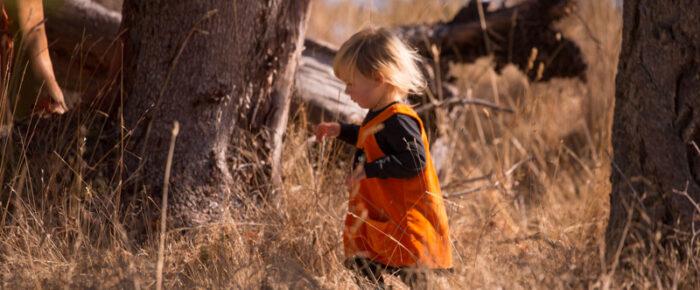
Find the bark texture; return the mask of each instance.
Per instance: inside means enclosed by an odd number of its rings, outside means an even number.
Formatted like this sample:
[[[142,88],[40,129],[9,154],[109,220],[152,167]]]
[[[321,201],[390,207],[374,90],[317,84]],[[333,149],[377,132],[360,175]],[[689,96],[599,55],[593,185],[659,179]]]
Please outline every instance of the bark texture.
[[[612,141],[614,151],[611,180],[612,184],[610,217],[606,235],[608,259],[629,253],[631,242],[649,245],[657,235],[664,244],[688,238],[694,215],[698,214],[689,198],[679,193],[686,191],[693,200],[700,201],[700,133],[700,72],[698,65],[700,58],[700,2],[693,0],[654,0],[650,1],[626,0],[624,6],[623,37],[617,76]]]
[[[271,177],[279,180],[279,171],[273,166],[279,162],[282,137],[286,124],[293,81],[301,51],[309,2],[305,0],[285,1],[229,1],[223,0],[189,1],[165,0],[144,1],[126,0],[123,7],[124,51],[123,89],[125,104],[123,108],[125,130],[133,130],[128,140],[125,172],[136,174],[138,190],[143,189],[155,196],[160,194],[172,125],[175,120],[181,123],[176,145],[170,180],[171,205],[169,212],[175,226],[190,226],[216,221],[230,214],[232,206],[253,196],[267,197]]]

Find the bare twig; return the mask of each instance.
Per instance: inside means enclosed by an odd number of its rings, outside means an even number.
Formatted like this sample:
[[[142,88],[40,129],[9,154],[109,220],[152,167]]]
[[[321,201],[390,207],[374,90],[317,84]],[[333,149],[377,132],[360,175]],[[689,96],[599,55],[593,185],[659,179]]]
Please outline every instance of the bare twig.
[[[447,193],[443,194],[443,198],[450,198],[457,197],[461,196],[480,191],[486,190],[497,189],[497,186],[492,185],[488,185],[486,186],[482,186],[455,193],[449,194]]]
[[[499,244],[518,243],[523,241],[530,240],[541,240],[547,243],[548,244],[553,248],[557,248],[561,246],[560,244],[555,241],[552,240],[543,235],[541,232],[539,232],[525,236],[517,237],[514,238],[501,240],[495,243]]]
[[[514,113],[513,109],[495,104],[481,99],[471,98],[455,98],[444,101],[438,102],[433,102],[419,107],[415,109],[416,113],[421,114],[434,109],[437,107],[445,106],[458,105],[478,105],[483,106],[497,110],[506,112],[510,113]]]
[[[321,176],[322,172],[323,160],[325,153],[326,142],[326,138],[323,138],[319,145],[320,145],[320,153],[314,178],[314,185],[315,201],[318,202],[319,198],[319,194],[321,183]]]
[[[588,175],[592,177],[594,174],[593,172],[584,162],[574,151],[564,144],[562,142],[563,149],[565,149],[570,156],[583,168]]]
[[[482,1],[481,0],[477,0],[477,8],[480,20],[480,26],[482,31],[487,54],[491,54],[492,53],[490,41],[488,35],[488,30],[487,26],[483,9]]]
[[[175,141],[179,131],[179,124],[176,120],[173,126],[171,142],[170,145],[167,159],[163,189],[160,227],[160,237],[158,255],[156,279],[157,277],[156,289],[161,290],[162,288],[164,257],[164,250],[166,226],[167,210],[167,206],[168,188],[170,172],[175,145]]]
[[[688,193],[689,182],[687,180],[685,189],[683,191],[675,190],[677,189],[672,189],[673,192],[677,194],[681,195],[687,198],[699,213],[700,213],[700,206]]]
[[[638,203],[642,210],[642,215],[645,220],[649,220],[646,207],[640,197],[641,196],[639,193],[632,184],[631,182],[618,166],[609,152],[605,151],[608,156],[608,157],[612,162],[613,168],[617,171],[634,194],[635,199]]]
[[[613,276],[619,263],[620,255],[631,226],[633,214],[632,212],[633,210],[631,206],[626,203],[624,199],[622,199],[623,205],[627,211],[627,219],[624,226],[613,257],[612,265],[610,271],[607,275],[611,277]],[[621,175],[623,179],[632,191],[635,198],[642,210],[641,209],[640,213],[644,219],[649,220],[648,216],[646,213],[646,207],[642,202],[639,195],[638,191],[634,187],[626,176],[622,171],[617,165],[610,153],[606,149],[606,153],[612,164],[614,169]]]
[[[443,189],[446,188],[454,187],[455,186],[464,184],[478,181],[483,180],[490,180],[493,174],[493,170],[487,174],[482,176],[477,177],[468,179],[458,180],[449,183],[449,184],[442,186]]]
[[[534,160],[534,158],[535,157],[531,156],[518,162],[511,167],[506,171],[504,173],[505,176],[511,175],[517,168],[530,161]]]
[[[511,19],[511,27],[509,32],[508,41],[508,51],[507,60],[510,64],[512,62],[513,46],[514,40],[513,42],[514,37],[515,29],[517,25],[518,10],[516,9],[515,9],[512,14]]]

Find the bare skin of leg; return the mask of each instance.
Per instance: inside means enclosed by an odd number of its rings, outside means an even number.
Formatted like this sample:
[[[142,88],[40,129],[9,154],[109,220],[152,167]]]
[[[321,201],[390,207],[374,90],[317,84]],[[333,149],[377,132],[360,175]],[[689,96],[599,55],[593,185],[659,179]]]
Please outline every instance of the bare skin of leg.
[[[24,40],[27,46],[32,70],[37,77],[44,83],[44,90],[48,96],[40,98],[37,105],[37,110],[57,114],[64,114],[68,109],[66,105],[63,93],[56,80],[51,60],[49,55],[47,39],[43,22],[44,17],[42,0],[17,0],[18,16],[18,23]]]

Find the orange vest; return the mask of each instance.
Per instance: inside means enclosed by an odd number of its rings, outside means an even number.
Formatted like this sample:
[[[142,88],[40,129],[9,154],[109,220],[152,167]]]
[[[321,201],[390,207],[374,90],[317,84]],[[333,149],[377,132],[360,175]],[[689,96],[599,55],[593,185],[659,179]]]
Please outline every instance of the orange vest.
[[[382,129],[380,124],[395,114],[403,114],[414,118],[420,125],[422,141],[425,147],[426,159],[426,167],[419,175],[409,178],[367,178],[362,180],[351,189],[343,236],[346,257],[362,256],[392,267],[408,266],[434,268],[452,268],[452,257],[447,218],[439,183],[430,154],[427,137],[421,120],[411,108],[402,104],[393,104],[360,128],[357,147],[364,150],[368,163],[385,156],[377,144],[374,133]]]

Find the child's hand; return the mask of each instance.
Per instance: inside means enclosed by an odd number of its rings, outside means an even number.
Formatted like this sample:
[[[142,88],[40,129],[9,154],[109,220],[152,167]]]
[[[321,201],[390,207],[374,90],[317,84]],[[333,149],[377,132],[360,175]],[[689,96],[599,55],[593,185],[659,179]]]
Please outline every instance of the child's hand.
[[[334,137],[335,137],[339,136],[341,127],[339,123],[335,122],[325,122],[318,125],[314,128],[315,133],[317,142],[322,142],[323,138],[327,136]]]
[[[358,166],[358,168],[348,175],[345,181],[345,185],[351,187],[355,186],[358,183],[363,179],[367,178],[363,166]]]

